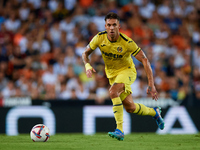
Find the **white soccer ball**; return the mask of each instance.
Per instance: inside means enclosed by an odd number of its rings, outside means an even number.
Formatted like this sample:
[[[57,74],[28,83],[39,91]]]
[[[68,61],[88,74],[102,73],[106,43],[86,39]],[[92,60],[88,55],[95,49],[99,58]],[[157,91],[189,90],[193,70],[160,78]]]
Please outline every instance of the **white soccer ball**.
[[[43,124],[38,124],[34,126],[31,130],[30,135],[31,139],[35,142],[45,142],[49,140],[50,136],[50,131],[48,127]]]

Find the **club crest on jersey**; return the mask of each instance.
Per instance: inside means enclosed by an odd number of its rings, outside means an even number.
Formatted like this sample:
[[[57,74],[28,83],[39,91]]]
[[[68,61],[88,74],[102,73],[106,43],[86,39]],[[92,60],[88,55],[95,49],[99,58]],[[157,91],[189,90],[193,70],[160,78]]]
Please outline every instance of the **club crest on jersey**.
[[[123,51],[122,47],[118,47],[117,50],[117,51],[121,53]]]

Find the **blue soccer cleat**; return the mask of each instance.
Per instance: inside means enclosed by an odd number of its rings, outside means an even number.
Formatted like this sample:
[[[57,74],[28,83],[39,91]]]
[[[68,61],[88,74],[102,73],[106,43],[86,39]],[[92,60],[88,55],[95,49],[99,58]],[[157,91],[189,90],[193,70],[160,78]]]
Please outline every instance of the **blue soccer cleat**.
[[[159,128],[162,130],[164,129],[164,123],[165,125],[163,118],[161,116],[161,108],[159,107],[156,107],[152,108],[156,111],[156,115],[152,118],[157,120],[156,121],[156,122]]]
[[[123,141],[124,139],[124,133],[122,133],[119,129],[115,129],[115,131],[113,132],[108,132],[108,135],[113,138],[115,138],[120,141]]]

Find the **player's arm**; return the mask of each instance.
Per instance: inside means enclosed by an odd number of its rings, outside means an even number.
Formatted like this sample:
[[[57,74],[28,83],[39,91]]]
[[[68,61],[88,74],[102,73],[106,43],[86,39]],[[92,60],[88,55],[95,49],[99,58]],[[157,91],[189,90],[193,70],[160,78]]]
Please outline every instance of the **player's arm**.
[[[82,54],[82,58],[85,65],[86,73],[87,77],[90,78],[92,77],[92,73],[95,72],[96,72],[94,68],[91,66],[89,62],[90,62],[89,57],[89,56],[93,51],[90,47],[89,45],[88,45],[85,50]]]
[[[152,98],[153,99],[157,101],[158,99],[158,94],[154,85],[154,82],[153,75],[149,60],[148,59],[142,50],[141,49],[135,57],[135,58],[143,64],[146,74],[147,74],[148,82],[147,94],[151,94]]]

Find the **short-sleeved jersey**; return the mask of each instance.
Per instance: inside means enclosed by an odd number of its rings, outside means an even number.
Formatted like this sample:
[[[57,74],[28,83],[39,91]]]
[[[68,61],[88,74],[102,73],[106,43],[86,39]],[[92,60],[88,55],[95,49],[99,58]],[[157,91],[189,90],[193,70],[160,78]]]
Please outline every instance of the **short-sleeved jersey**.
[[[91,41],[89,44],[90,48],[93,50],[95,50],[98,46],[101,51],[102,55],[105,65],[105,71],[108,78],[110,78],[114,77],[120,72],[127,69],[132,69],[136,72],[135,66],[131,57],[131,55],[136,56],[139,51],[141,50],[131,38],[122,33],[120,33],[120,35],[116,42],[112,42],[108,39],[107,35],[107,31],[102,31],[104,32],[99,32]]]

